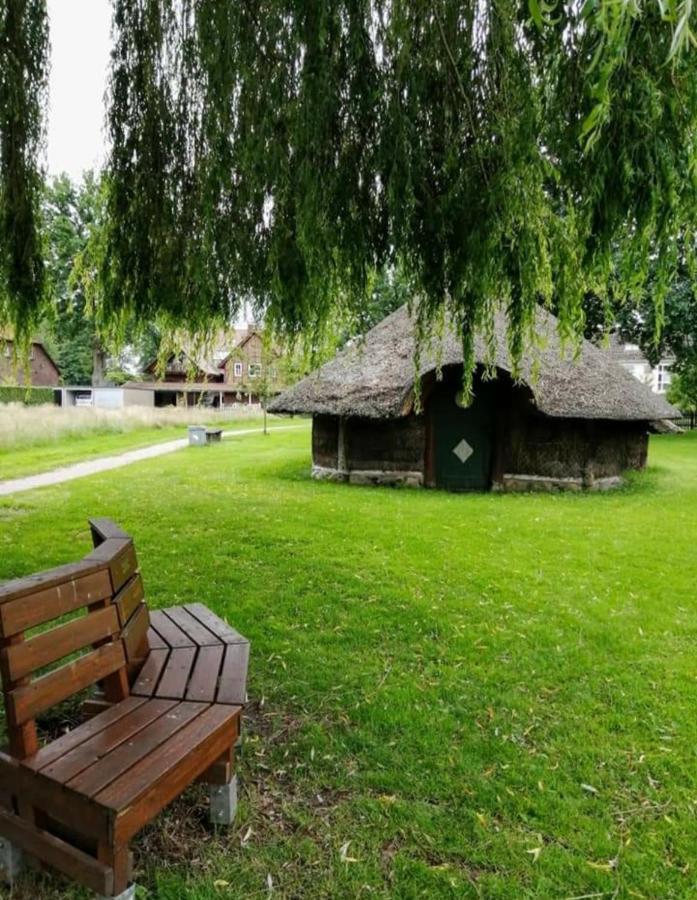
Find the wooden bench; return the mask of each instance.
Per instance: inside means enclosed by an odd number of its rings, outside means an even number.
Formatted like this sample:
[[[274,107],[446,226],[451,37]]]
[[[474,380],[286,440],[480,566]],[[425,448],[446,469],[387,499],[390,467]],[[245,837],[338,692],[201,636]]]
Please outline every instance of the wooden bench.
[[[90,522],[96,549],[80,562],[0,585],[0,665],[10,750],[0,753],[0,860],[10,880],[17,874],[20,849],[105,897],[131,897],[129,839],[190,784],[198,779],[211,784],[212,821],[229,824],[235,811],[234,751],[244,702],[249,642],[199,603],[149,614],[132,539],[107,519],[96,519]],[[96,684],[99,691],[84,704],[87,721],[60,737],[40,747],[36,721],[43,712]],[[84,613],[47,630],[36,630],[79,611]],[[67,656],[71,660],[46,671]]]

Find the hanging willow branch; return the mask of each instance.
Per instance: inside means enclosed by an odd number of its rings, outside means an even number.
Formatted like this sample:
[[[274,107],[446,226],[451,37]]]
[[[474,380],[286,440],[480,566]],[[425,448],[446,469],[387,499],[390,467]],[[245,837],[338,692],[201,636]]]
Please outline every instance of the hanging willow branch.
[[[584,325],[584,296],[612,289],[642,291],[651,268],[657,306],[681,255],[693,256],[697,184],[697,69],[694,42],[696,10],[690,0],[263,0],[114,0],[114,38],[108,119],[112,148],[107,182],[108,212],[101,267],[105,319],[160,317],[201,332],[232,315],[250,298],[278,331],[315,336],[337,310],[360,319],[371,271],[398,263],[419,298],[419,332],[425,336],[446,311],[461,330],[466,359],[472,362],[473,328],[492,334],[492,312],[501,301],[508,307],[510,353],[518,361],[531,335],[537,303],[554,307],[565,337],[578,337]],[[38,296],[27,291],[21,302],[29,310]]]
[[[38,159],[43,133],[43,114],[45,102],[48,40],[45,0],[0,0],[0,326],[8,322],[14,325],[19,342],[26,342],[43,300],[44,278],[38,219],[41,183]]]

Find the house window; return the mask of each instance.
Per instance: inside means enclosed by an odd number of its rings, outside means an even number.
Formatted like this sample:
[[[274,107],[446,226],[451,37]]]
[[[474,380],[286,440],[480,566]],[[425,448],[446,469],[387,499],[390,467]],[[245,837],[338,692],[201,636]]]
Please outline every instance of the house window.
[[[248,368],[249,379],[260,377],[261,373],[261,364],[257,363],[249,363]]]
[[[243,373],[243,364],[240,362],[234,362],[234,377],[241,377]]]
[[[659,393],[665,393],[668,389],[671,383],[671,379],[670,366],[662,363],[657,366],[656,373],[656,391]]]

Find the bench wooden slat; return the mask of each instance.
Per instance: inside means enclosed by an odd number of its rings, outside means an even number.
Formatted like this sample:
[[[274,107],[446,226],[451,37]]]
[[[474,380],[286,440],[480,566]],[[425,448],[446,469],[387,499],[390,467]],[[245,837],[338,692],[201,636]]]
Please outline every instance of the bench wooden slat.
[[[133,613],[144,599],[144,591],[142,579],[139,573],[136,573],[122,588],[114,597],[113,602],[118,610],[121,625],[125,626]]]
[[[166,650],[151,650],[150,654],[131,689],[131,694],[147,697],[151,697],[154,693],[170,652]]]
[[[16,644],[8,646],[1,651],[8,679],[16,681],[79,650],[111,637],[119,631],[119,620],[116,610],[110,606],[90,613],[80,618]]]
[[[151,649],[167,649],[167,646],[165,642],[156,630],[152,627],[152,612],[151,615],[151,624],[148,633],[148,642]]]
[[[127,840],[158,812],[215,762],[235,740],[239,732],[240,709],[232,706],[215,705],[209,707],[169,741],[163,753],[155,752],[144,758],[127,773],[112,783],[97,795],[97,802],[117,811],[115,837],[117,841]]]
[[[184,698],[197,651],[195,647],[176,648],[171,651],[157,688],[157,697],[180,699]]]
[[[122,643],[119,641],[101,646],[96,650],[45,675],[22,687],[16,688],[7,695],[8,712],[13,723],[20,724],[36,717],[36,715],[113,673],[125,665],[125,658]]]
[[[52,587],[94,574],[105,569],[104,564],[98,560],[84,560],[63,565],[37,573],[0,583],[0,604],[31,594],[46,590]]]
[[[86,796],[93,798],[113,782],[122,778],[126,781],[130,781],[132,771],[139,761],[155,751],[175,734],[207,709],[206,704],[182,702],[173,704],[171,709],[141,729],[137,736],[119,746],[102,759],[96,762],[68,782],[68,786]]]
[[[93,857],[51,834],[38,828],[34,825],[16,815],[0,809],[0,834],[8,840],[42,862],[51,866],[93,891],[103,896],[111,895],[113,886],[113,871]]]
[[[218,691],[216,695],[216,701],[220,703],[238,704],[242,705],[246,703],[246,687],[249,651],[249,644],[230,644],[226,646],[224,659],[220,677]]]
[[[153,610],[151,613],[151,625],[158,633],[168,647],[181,647],[192,646],[192,641],[189,637],[175,622],[165,615],[164,610]]]
[[[22,761],[23,766],[36,771],[41,770],[57,759],[119,720],[128,715],[148,701],[145,697],[133,697],[128,698],[120,703],[113,705],[81,725],[77,729],[70,731],[43,747],[33,756]]]
[[[194,667],[189,680],[186,693],[186,699],[205,702],[214,702],[216,695],[224,648],[221,644],[216,646],[204,647],[199,648]]]
[[[107,538],[92,551],[85,559],[91,561],[97,561],[109,568],[113,593],[119,591],[122,587],[137,571],[137,562],[134,545],[131,539]]]
[[[221,639],[183,607],[173,607],[163,610],[164,614],[183,630],[183,632],[189,636],[194,645],[201,646],[216,645],[222,643]]]
[[[132,663],[143,660],[148,653],[149,647],[147,640],[147,633],[150,626],[148,610],[146,603],[141,603],[127,624],[123,629],[121,635],[124,645],[127,662]]]
[[[224,643],[248,643],[247,639],[204,605],[200,603],[191,603],[184,606],[187,611],[220,639]]]
[[[158,719],[170,710],[176,705],[176,701],[162,700],[146,701],[126,716],[115,721],[99,732],[81,743],[41,770],[46,775],[62,783],[67,783],[95,764],[125,742],[136,739],[146,726]]]
[[[111,597],[111,583],[108,570],[103,569],[49,586],[32,593],[5,602],[0,605],[0,631],[4,637],[9,637],[58,618],[77,609]]]
[[[95,548],[109,538],[126,539],[131,539],[131,536],[110,519],[106,517],[93,517],[88,520]]]

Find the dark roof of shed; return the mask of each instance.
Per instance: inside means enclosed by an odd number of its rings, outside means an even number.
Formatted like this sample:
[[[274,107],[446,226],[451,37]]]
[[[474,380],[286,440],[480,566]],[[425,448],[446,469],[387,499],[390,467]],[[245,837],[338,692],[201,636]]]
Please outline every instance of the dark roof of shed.
[[[404,305],[370,330],[362,341],[339,352],[335,358],[283,393],[269,405],[270,412],[298,414],[324,414],[382,419],[407,415],[413,408],[415,374],[414,363],[416,345],[414,322]],[[653,393],[613,360],[609,352],[584,341],[578,359],[571,359],[569,353],[563,354],[555,317],[540,307],[535,328],[540,346],[523,361],[522,379],[532,392],[537,407],[542,413],[554,417],[593,419],[649,421],[679,417],[679,412],[660,396]],[[419,372],[421,377],[441,366],[463,364],[461,344],[453,327],[446,327],[442,338],[433,337],[422,351]],[[497,369],[512,372],[506,341],[506,318],[501,312],[495,316],[496,350],[493,361]],[[482,335],[476,335],[475,346],[477,363],[487,362],[487,348]]]

